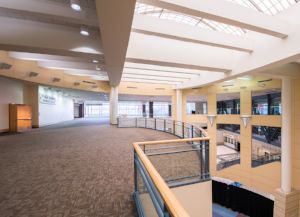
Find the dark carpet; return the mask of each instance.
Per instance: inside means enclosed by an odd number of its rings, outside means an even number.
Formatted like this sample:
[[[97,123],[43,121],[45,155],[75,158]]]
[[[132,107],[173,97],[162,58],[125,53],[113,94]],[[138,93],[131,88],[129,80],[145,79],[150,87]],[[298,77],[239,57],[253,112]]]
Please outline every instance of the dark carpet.
[[[82,120],[81,124],[76,121],[44,128],[21,134],[0,136],[0,217],[92,217],[96,216],[105,217],[122,217],[137,216],[131,194],[133,190],[133,152],[132,143],[138,141],[146,141],[176,138],[169,134],[152,130],[142,129],[129,129],[112,127],[104,123],[95,124],[91,119],[89,124]]]

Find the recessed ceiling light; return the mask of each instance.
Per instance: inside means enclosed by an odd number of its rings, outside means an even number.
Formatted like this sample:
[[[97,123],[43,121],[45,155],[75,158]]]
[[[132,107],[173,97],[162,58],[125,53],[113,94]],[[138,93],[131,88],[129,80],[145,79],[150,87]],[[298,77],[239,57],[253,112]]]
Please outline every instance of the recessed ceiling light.
[[[83,27],[81,27],[80,30],[80,34],[84,36],[89,36],[89,33],[87,28]]]
[[[98,63],[98,60],[94,60],[96,59],[92,60],[93,63]]]
[[[100,71],[101,69],[98,65],[96,68],[97,71]]]
[[[79,0],[70,0],[70,5],[73,10],[77,11],[81,11],[81,8]]]

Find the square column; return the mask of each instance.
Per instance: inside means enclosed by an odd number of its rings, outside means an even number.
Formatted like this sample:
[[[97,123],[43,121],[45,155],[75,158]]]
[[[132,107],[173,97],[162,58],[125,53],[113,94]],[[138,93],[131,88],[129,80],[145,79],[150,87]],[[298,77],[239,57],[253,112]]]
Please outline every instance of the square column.
[[[118,87],[111,87],[110,98],[110,122],[111,124],[115,125],[117,124],[118,110]]]
[[[176,120],[178,121],[182,121],[182,115],[183,117],[182,112],[182,90],[178,89],[176,91]]]

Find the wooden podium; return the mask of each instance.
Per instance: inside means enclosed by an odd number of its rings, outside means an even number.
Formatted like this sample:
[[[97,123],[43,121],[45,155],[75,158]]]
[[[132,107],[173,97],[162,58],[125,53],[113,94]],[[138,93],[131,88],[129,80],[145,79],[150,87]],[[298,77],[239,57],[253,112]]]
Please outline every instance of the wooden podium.
[[[32,110],[31,106],[20,104],[9,104],[9,131],[12,132],[22,132],[32,128]]]

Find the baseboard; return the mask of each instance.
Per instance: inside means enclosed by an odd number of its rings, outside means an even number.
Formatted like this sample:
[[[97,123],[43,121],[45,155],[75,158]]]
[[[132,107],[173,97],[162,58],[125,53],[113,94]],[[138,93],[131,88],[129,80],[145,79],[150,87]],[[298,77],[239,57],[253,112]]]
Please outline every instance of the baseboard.
[[[5,133],[9,132],[9,129],[0,129],[0,133]]]

